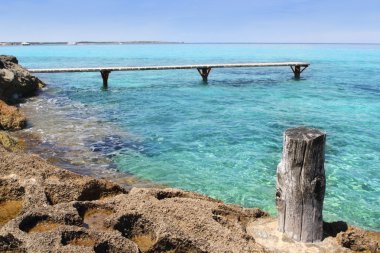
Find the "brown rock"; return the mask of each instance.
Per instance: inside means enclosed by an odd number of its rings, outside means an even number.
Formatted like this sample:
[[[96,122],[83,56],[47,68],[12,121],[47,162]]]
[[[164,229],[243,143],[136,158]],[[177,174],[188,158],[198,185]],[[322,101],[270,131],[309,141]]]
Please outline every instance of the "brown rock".
[[[347,231],[342,232],[337,235],[337,239],[338,243],[342,245],[343,247],[348,248],[354,251],[360,252],[377,253],[379,249],[380,239],[380,232],[368,231],[361,230],[361,229],[350,226]]]
[[[0,200],[11,214],[6,216],[0,227],[0,251],[7,250],[39,252],[186,252],[267,252],[263,247],[256,243],[254,239],[246,233],[246,227],[249,222],[268,214],[258,209],[248,209],[232,205],[227,205],[202,195],[175,189],[140,189],[134,188],[128,192],[114,183],[79,175],[50,165],[44,160],[38,157],[19,153],[10,153],[0,147]]]
[[[17,108],[16,107],[7,105],[6,103],[0,100],[0,130],[18,130],[24,128],[26,125],[26,119],[22,112]]]
[[[52,166],[38,156],[9,152],[0,146],[0,215],[0,251],[27,252],[152,252],[211,252],[229,252],[233,253],[270,252],[348,252],[351,250],[374,249],[375,245],[358,239],[347,231],[341,232],[344,227],[331,227],[327,232],[333,235],[340,232],[340,244],[335,238],[329,237],[319,244],[305,244],[288,239],[283,239],[276,228],[276,220],[259,209],[251,208],[244,208],[234,205],[229,205],[202,195],[176,189],[132,188],[129,192],[114,183],[80,175]],[[367,233],[357,238],[369,239],[371,234]],[[358,245],[370,245],[364,247]]]
[[[6,132],[4,131],[0,131],[0,146],[2,146],[9,151],[15,152],[18,151],[23,150],[24,146],[23,147],[23,142],[18,140],[15,138],[11,136]]]

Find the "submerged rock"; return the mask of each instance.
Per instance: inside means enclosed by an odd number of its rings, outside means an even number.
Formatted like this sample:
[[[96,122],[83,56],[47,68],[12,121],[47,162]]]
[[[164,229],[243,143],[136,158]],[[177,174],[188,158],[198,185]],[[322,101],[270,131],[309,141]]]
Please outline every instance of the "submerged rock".
[[[16,57],[10,56],[0,55],[0,99],[10,102],[16,102],[20,99],[27,97],[33,96],[39,88],[43,87],[44,83],[36,77],[31,75],[26,69],[19,65]]]
[[[7,105],[6,103],[0,100],[0,130],[19,130],[25,127],[26,123],[26,119],[23,113],[17,108],[16,107]]]

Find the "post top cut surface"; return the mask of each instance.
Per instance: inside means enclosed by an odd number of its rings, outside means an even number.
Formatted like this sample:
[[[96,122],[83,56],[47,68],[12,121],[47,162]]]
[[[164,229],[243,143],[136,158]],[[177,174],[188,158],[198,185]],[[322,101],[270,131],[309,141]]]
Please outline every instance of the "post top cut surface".
[[[286,130],[285,135],[287,137],[291,139],[301,140],[305,140],[306,141],[315,139],[321,136],[325,136],[327,134],[317,129],[304,127],[296,127],[298,128],[293,128]]]

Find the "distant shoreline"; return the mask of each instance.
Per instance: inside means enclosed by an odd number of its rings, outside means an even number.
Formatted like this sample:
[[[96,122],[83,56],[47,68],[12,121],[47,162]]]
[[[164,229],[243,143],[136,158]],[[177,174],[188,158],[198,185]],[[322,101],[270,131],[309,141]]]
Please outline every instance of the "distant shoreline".
[[[240,45],[238,44],[245,45],[256,44],[279,45],[283,44],[286,45],[320,45],[380,45],[380,43],[362,43],[340,42],[280,42],[181,42],[159,41],[105,41],[101,42],[93,41],[77,41],[75,42],[0,42],[0,46],[31,46],[54,45],[125,45],[148,44],[212,44],[216,45],[221,44],[233,44]]]
[[[103,42],[85,41],[79,41],[75,42],[0,42],[0,46],[19,46],[24,45],[22,46],[39,45],[116,45],[135,44],[184,44],[184,42],[176,42],[156,41],[111,41],[107,42],[107,41]]]

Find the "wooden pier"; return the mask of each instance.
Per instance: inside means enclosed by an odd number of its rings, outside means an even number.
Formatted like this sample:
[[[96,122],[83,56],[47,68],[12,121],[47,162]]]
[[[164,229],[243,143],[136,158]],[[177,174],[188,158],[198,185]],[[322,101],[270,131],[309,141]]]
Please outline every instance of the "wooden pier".
[[[108,86],[108,80],[109,74],[113,71],[137,71],[160,70],[168,70],[191,69],[197,69],[203,80],[203,81],[207,82],[211,69],[216,68],[239,68],[262,67],[289,67],[291,68],[295,78],[299,80],[301,73],[311,64],[304,62],[261,62],[257,63],[252,63],[218,64],[208,64],[190,65],[156,66],[138,66],[116,67],[102,67],[80,68],[65,68],[43,69],[29,69],[29,72],[34,73],[56,73],[79,72],[100,72],[103,80],[103,85],[106,89]]]

